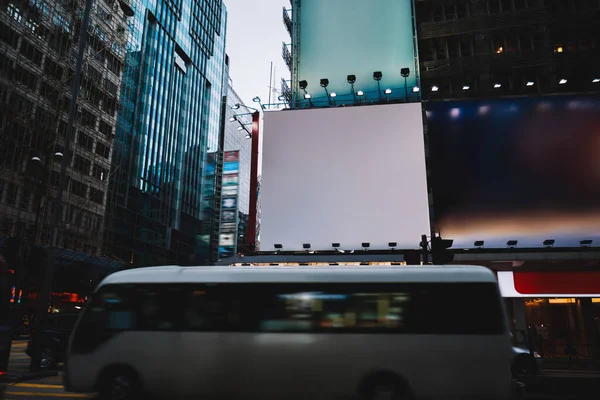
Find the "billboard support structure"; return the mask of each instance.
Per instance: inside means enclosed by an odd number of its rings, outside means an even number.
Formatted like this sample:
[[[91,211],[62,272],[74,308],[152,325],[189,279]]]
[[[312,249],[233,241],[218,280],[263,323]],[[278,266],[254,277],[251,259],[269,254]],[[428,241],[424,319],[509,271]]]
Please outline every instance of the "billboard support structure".
[[[251,138],[252,142],[250,182],[249,216],[248,219],[248,234],[247,232],[248,248],[255,252],[257,249],[257,238],[258,234],[257,229],[258,220],[257,216],[258,212],[257,208],[258,200],[258,172],[259,150],[259,133],[260,111],[255,111],[252,115],[252,131]]]

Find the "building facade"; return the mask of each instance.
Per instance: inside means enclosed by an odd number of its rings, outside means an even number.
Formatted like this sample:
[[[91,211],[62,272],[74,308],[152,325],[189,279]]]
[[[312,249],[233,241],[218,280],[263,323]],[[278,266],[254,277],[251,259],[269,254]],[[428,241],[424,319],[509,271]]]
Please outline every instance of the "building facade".
[[[551,93],[586,92],[600,92],[600,55],[599,34],[594,23],[600,15],[600,3],[594,0],[485,0],[476,2],[465,0],[424,0],[415,2],[418,31],[418,42],[423,98],[434,100],[453,98],[519,95],[542,95]]]
[[[252,121],[251,111],[245,108],[242,100],[230,84],[228,88],[227,105],[227,119],[224,132],[224,146],[223,150],[226,152],[238,152],[238,176],[236,200],[237,206],[237,215],[235,223],[235,238],[233,255],[237,252],[246,253],[250,251],[246,248],[247,240],[248,219],[250,212],[250,180],[252,156],[252,142],[250,133]],[[221,197],[228,198],[224,192]],[[220,254],[220,258],[229,254]],[[224,221],[221,221],[221,227],[223,228]],[[241,126],[245,128],[240,130]]]
[[[50,244],[50,215],[57,192],[57,187],[72,89],[84,2],[53,1],[47,0],[8,1],[2,0],[0,10],[0,234],[33,243]],[[60,248],[96,256],[102,255],[107,197],[118,110],[121,106],[120,98],[126,95],[121,88],[127,45],[130,40],[128,26],[131,22],[118,1],[92,1],[83,68],[72,135],[71,154],[66,172],[68,181],[64,195],[56,245]]]
[[[190,262],[192,255],[198,254],[196,238],[207,229],[206,203],[203,199],[207,191],[205,168],[208,150],[217,148],[222,117],[221,106],[227,80],[225,48],[226,10],[221,0],[196,0],[198,1],[154,2],[136,1],[131,4],[134,14],[130,28],[132,37],[128,49],[123,86],[131,88],[120,100],[125,105],[120,109],[119,118],[122,122],[116,132],[117,150],[114,155],[111,173],[114,177],[110,190],[109,219],[106,236],[106,254],[136,265],[149,265]]]

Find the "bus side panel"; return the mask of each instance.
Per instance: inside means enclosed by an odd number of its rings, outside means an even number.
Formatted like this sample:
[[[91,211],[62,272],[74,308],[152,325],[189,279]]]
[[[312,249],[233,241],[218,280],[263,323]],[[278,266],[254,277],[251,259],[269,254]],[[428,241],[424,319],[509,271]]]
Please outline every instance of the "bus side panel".
[[[69,354],[68,358],[69,390],[76,392],[92,392],[98,389],[99,380],[102,373],[117,365],[131,367],[139,376],[145,389],[152,393],[158,393],[173,396],[173,387],[172,382],[176,379],[179,359],[178,360],[177,345],[180,333],[174,332],[139,332],[125,332],[117,334],[90,353],[80,354]]]

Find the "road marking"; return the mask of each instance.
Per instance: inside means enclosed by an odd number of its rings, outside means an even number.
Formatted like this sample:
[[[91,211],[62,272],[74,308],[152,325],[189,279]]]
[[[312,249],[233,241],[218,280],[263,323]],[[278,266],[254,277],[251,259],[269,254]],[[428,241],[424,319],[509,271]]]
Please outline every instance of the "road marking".
[[[50,388],[58,389],[62,389],[65,387],[62,385],[40,384],[24,383],[23,383],[19,383],[11,386],[18,387],[37,388],[41,388],[52,389]]]
[[[12,396],[24,396],[47,397],[59,397],[80,398],[92,398],[92,395],[73,393],[60,393],[38,392],[16,392],[8,391],[4,393]]]

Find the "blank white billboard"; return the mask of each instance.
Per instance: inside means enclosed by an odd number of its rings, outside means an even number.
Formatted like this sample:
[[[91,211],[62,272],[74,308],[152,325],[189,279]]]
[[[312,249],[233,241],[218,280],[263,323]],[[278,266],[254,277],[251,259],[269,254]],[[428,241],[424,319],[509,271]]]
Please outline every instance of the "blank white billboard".
[[[360,249],[363,242],[369,242],[372,249],[388,249],[388,242],[398,242],[398,248],[417,248],[421,235],[430,233],[421,104],[400,104],[267,112],[264,117],[261,195],[261,213],[260,246],[262,251],[273,250],[273,244],[283,244],[283,250],[301,250],[303,243],[310,243],[313,250],[331,250],[333,243],[340,243],[342,249]]]

